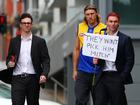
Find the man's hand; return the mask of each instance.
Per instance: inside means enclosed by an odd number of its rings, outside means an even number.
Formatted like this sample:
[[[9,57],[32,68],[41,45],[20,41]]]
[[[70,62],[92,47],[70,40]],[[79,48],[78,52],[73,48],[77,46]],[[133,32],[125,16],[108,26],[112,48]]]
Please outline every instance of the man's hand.
[[[77,70],[73,70],[73,80],[76,81],[77,79]]]
[[[94,65],[98,64],[98,58],[93,58],[93,63]]]
[[[46,78],[43,74],[42,76],[41,74],[39,82],[40,84],[45,83],[47,79]]]
[[[15,66],[15,62],[13,61],[9,61],[8,64],[8,69],[10,67],[14,67]]]

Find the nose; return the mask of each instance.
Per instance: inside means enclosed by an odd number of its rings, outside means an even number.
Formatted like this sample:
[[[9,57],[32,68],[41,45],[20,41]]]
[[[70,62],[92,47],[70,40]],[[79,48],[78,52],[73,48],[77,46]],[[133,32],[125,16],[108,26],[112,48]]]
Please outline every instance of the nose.
[[[92,18],[92,14],[91,15],[90,13],[89,18]]]
[[[91,17],[94,15],[91,13],[90,16]]]

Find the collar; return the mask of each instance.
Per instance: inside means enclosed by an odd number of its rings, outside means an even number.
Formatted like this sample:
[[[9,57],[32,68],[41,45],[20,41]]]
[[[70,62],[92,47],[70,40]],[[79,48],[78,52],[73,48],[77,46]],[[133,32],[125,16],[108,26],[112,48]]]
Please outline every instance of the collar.
[[[21,34],[21,39],[24,40],[32,40],[33,35],[31,33],[31,35],[27,37],[23,37]]]
[[[83,20],[82,22],[86,24],[87,26],[91,28],[95,28],[100,22],[97,22],[97,24],[93,26],[90,25],[86,22],[88,21]]]
[[[95,28],[99,23],[99,21],[96,25],[92,26],[88,24],[87,24],[89,28]]]
[[[117,36],[118,32],[118,29],[114,34],[110,35],[112,36]],[[111,34],[107,34],[109,35]]]

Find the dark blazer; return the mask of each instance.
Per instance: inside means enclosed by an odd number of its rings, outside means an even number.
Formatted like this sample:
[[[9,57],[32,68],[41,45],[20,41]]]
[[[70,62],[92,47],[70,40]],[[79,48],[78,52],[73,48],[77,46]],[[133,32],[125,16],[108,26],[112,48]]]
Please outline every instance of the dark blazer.
[[[117,54],[115,63],[116,67],[117,70],[120,75],[121,78],[124,84],[129,84],[133,83],[133,80],[130,72],[131,72],[134,65],[134,50],[131,39],[130,37],[120,32],[118,32],[117,36],[119,36],[119,40],[118,45]],[[105,62],[104,60],[100,60],[101,64],[101,68],[102,68],[100,72],[99,71],[99,75],[97,75],[97,84],[100,79],[101,79],[102,71],[102,70],[104,66]]]
[[[124,83],[125,84],[129,84],[133,83],[132,77],[131,74],[132,69],[134,65],[134,60],[135,62],[134,57],[134,49],[132,43],[132,41],[130,37],[120,32],[118,32],[119,40],[117,54],[116,60],[115,62],[118,73],[119,72],[122,79]]]
[[[34,68],[36,73],[37,73],[38,79],[42,73],[44,75],[47,76],[50,70],[50,59],[47,46],[46,47],[46,43],[45,40],[39,37],[33,35],[32,39],[31,50],[31,57],[33,65]],[[0,75],[2,75],[5,77],[0,77],[0,79],[1,79],[5,82],[10,83],[11,81],[11,77],[9,79],[9,75],[10,76],[12,76],[13,70],[16,67],[19,56],[21,44],[21,36],[16,36],[18,37],[13,38],[10,43],[8,54],[6,61],[6,65],[10,61],[12,56],[16,57],[15,58],[15,63],[16,61],[15,67],[11,68],[9,68],[6,70],[0,72]],[[6,77],[7,75],[7,79]]]

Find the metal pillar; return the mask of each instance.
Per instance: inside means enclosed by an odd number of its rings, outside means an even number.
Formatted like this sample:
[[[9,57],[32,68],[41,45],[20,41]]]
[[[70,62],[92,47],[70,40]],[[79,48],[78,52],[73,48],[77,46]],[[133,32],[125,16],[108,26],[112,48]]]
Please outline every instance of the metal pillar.
[[[68,95],[67,94],[68,97],[68,101],[67,105],[75,105],[75,101],[74,88],[74,82],[72,78],[72,56],[67,56],[66,60],[66,64],[67,76],[67,85],[68,93],[67,91]]]

